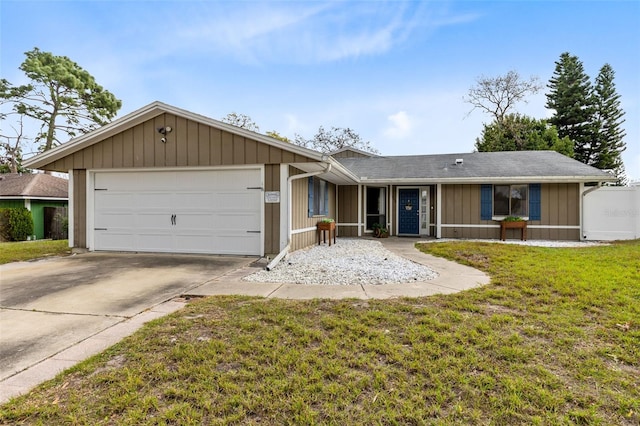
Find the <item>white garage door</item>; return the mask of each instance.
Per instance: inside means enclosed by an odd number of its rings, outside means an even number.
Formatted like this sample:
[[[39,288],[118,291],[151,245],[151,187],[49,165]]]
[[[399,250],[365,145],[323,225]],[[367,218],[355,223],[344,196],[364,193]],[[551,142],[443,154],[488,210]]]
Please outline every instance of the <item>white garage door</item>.
[[[112,172],[96,173],[94,177],[94,250],[124,251],[261,255],[261,214],[261,169],[238,169],[238,170],[149,172]]]

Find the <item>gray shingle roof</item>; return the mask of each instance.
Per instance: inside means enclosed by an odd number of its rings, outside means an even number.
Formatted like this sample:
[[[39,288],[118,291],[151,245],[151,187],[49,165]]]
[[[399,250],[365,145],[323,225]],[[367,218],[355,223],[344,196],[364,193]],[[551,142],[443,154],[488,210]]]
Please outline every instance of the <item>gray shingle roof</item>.
[[[61,178],[45,174],[0,174],[0,197],[41,198],[68,198],[68,180]]]
[[[405,156],[381,156],[365,158],[336,158],[342,165],[361,178],[370,181],[425,180],[429,181],[470,180],[484,181],[512,179],[517,180],[525,180],[529,178],[545,178],[540,180],[574,181],[578,182],[616,180],[610,174],[572,159],[553,151],[515,151],[511,152],[482,152],[451,154]],[[463,163],[455,164],[460,158]]]

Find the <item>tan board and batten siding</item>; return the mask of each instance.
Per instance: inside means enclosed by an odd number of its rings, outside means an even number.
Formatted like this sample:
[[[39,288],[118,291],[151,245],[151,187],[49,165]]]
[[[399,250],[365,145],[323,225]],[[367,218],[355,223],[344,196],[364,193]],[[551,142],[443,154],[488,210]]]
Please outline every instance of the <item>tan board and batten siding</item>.
[[[86,214],[87,202],[86,198],[87,170],[97,170],[149,168],[160,170],[164,167],[207,167],[253,165],[264,165],[264,191],[280,191],[280,163],[298,163],[315,161],[304,156],[294,153],[216,128],[168,113],[164,113],[154,118],[132,127],[51,163],[42,169],[64,172],[73,170],[74,247],[87,247],[86,222]],[[265,203],[264,216],[264,254],[276,253],[280,252],[280,203]],[[161,143],[157,128],[171,126],[173,131],[166,136],[167,143]]]
[[[349,237],[354,237],[358,236],[358,185],[341,185],[338,189],[338,202],[339,210],[337,220],[339,228],[338,229],[340,236]]]
[[[291,216],[292,227],[291,250],[294,251],[317,243],[316,224],[325,217],[336,218],[336,206],[335,202],[336,186],[328,181],[329,191],[328,198],[329,204],[328,215],[315,215],[309,218],[308,203],[308,180],[305,178],[292,180],[291,193],[292,200],[298,200],[298,202],[293,204]],[[299,170],[290,166],[290,176],[303,173]]]
[[[556,184],[541,184],[541,220],[528,221],[527,239],[560,240],[580,240],[579,204],[580,200],[579,183],[558,183]],[[492,220],[481,220],[480,209],[480,185],[442,185],[442,238],[453,238],[498,239],[500,234],[499,226]],[[507,238],[512,239],[520,238],[519,230],[508,230]]]

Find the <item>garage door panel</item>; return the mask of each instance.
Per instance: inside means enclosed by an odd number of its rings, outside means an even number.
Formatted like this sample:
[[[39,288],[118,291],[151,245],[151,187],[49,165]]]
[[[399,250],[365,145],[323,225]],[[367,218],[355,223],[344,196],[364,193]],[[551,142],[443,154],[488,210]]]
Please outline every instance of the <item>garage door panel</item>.
[[[214,248],[212,241],[212,235],[209,234],[205,235],[200,234],[200,235],[183,234],[175,236],[175,251],[185,253],[211,253]]]
[[[105,228],[109,230],[113,230],[114,228],[129,229],[131,228],[131,224],[134,220],[135,216],[132,212],[104,212],[96,214],[95,221],[95,228]]]
[[[215,220],[225,224],[225,229],[237,231],[239,230],[248,231],[255,231],[260,230],[260,219],[259,215],[249,212],[236,212],[232,213],[219,213],[215,215]]]
[[[171,215],[170,215],[165,212],[141,212],[133,216],[135,217],[129,225],[133,233],[135,233],[136,229],[151,229],[158,230],[155,232],[162,232],[169,233],[172,225]]]
[[[220,254],[242,254],[246,253],[247,247],[259,248],[260,239],[258,234],[246,234],[242,235],[233,233],[225,233],[217,235],[217,238],[220,243]]]
[[[218,203],[220,210],[226,210],[230,209],[237,210],[254,210],[260,206],[260,198],[256,196],[255,191],[245,191],[243,192],[226,192],[217,194]]]
[[[136,201],[134,194],[109,191],[95,191],[95,207],[96,211],[106,210],[111,209],[115,206],[118,206],[118,209],[123,208],[127,206],[131,206],[135,205]]]
[[[196,209],[210,210],[215,208],[216,202],[215,196],[210,192],[190,192],[186,193],[181,193],[175,194],[175,202],[176,210],[180,212]]]
[[[150,232],[146,233],[138,233],[135,238],[136,244],[135,242],[136,251],[153,252],[166,252],[168,247],[173,246],[173,236],[166,232]]]
[[[95,176],[95,188],[101,189],[106,188],[112,191],[131,191],[135,192],[176,190],[176,172],[119,172],[117,173],[97,173]]]
[[[151,192],[147,193],[139,193],[135,195],[131,201],[132,205],[142,209],[159,209],[167,213],[167,206],[174,203],[173,199],[174,195],[170,193],[169,194],[160,192]]]
[[[261,255],[261,213],[262,193],[260,189],[262,172],[258,169],[236,170],[158,172],[132,172],[96,173],[94,178],[95,186],[99,191],[94,191],[94,222],[95,226],[94,249],[101,250],[235,254]]]
[[[103,231],[95,231],[96,246],[101,247],[101,250],[122,251],[131,251],[131,247],[135,246],[135,236],[129,233],[113,231],[108,233]]]
[[[192,231],[210,232],[215,226],[215,214],[211,212],[205,212],[201,213],[197,212],[184,212],[176,215],[176,232],[183,232],[187,230]]]

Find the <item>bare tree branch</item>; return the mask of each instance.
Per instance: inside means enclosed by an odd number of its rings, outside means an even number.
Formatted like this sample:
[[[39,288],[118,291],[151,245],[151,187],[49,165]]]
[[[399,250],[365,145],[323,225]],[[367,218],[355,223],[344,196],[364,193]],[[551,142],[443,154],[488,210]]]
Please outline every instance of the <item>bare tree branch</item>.
[[[533,76],[526,80],[521,80],[518,72],[511,70],[507,74],[495,77],[488,77],[482,76],[477,79],[475,85],[469,89],[468,95],[463,99],[474,107],[470,112],[476,109],[480,110],[491,115],[499,123],[503,123],[506,115],[514,112],[515,105],[520,102],[527,102],[527,95],[538,93],[543,87],[538,78]]]

